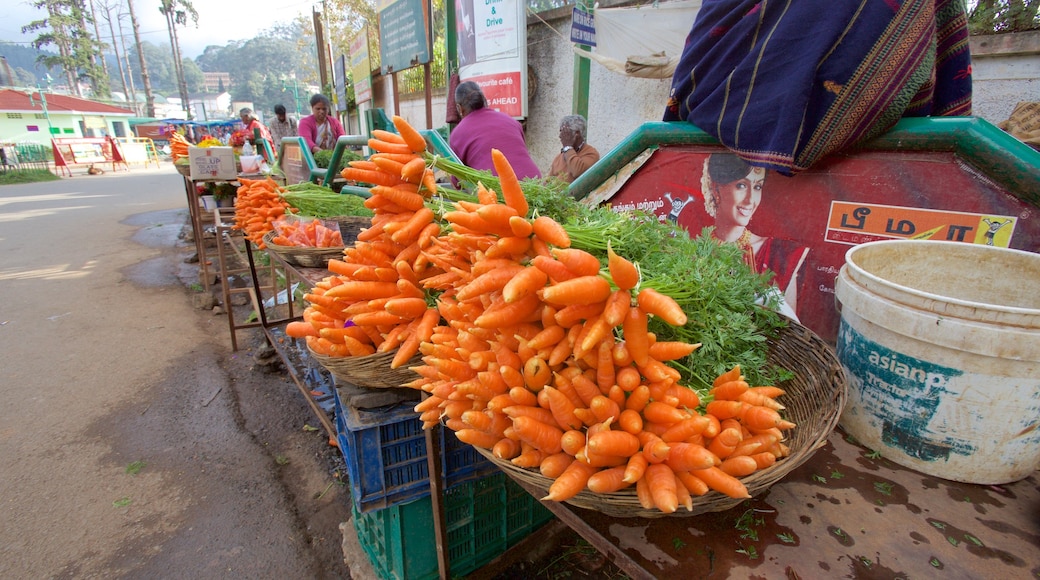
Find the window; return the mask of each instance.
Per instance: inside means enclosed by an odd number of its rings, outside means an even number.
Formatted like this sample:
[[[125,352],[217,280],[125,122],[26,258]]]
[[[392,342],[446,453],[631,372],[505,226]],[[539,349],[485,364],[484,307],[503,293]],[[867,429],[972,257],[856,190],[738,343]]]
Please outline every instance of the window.
[[[36,113],[35,116],[36,119],[45,119],[46,117],[44,114],[40,113]]]
[[[61,129],[60,128],[56,128],[52,127],[50,129],[51,134],[55,135],[59,135],[61,133]]]
[[[28,125],[26,128],[28,132],[39,132],[39,126],[35,125]]]
[[[8,113],[6,114],[8,119],[22,119],[22,114],[20,113]]]

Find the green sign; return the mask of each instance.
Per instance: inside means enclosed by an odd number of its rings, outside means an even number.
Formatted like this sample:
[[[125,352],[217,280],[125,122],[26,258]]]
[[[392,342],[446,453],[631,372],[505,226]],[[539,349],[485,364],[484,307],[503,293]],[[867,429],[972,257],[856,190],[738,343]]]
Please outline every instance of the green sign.
[[[380,54],[381,58],[381,73],[386,75],[430,62],[430,39],[428,19],[428,3],[424,0],[397,0],[379,13]]]

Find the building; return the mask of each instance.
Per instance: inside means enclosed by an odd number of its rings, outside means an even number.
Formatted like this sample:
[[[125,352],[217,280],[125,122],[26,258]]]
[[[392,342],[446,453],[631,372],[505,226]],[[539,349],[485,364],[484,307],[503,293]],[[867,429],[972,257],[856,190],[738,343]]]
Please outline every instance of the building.
[[[203,85],[205,92],[212,93],[218,93],[229,90],[231,85],[230,80],[230,74],[227,72],[204,72],[204,81]]]
[[[30,92],[10,89],[0,89],[0,142],[29,142],[50,146],[52,137],[67,138],[112,136],[117,137],[132,136],[129,125],[129,119],[136,116],[132,110],[67,95],[34,91]]]

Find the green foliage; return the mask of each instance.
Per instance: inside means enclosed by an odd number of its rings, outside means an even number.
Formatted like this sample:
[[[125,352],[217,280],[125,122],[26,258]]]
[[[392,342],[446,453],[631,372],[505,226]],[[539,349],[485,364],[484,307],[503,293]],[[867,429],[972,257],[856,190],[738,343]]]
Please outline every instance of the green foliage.
[[[976,0],[968,3],[968,11],[969,29],[971,33],[980,35],[1019,32],[1040,29],[1040,0]]]
[[[58,176],[48,170],[39,169],[25,170],[14,169],[14,170],[0,171],[0,186],[7,185],[20,184],[61,180]]]
[[[93,17],[85,8],[85,4],[77,0],[35,0],[32,4],[35,8],[45,11],[45,17],[20,27],[23,33],[39,33],[31,43],[32,47],[38,50],[53,45],[58,53],[40,52],[36,61],[48,67],[58,67],[63,70],[68,84],[75,87],[79,80],[86,79],[90,81],[94,94],[100,97],[110,96],[109,80],[97,60],[105,45],[92,34]]]

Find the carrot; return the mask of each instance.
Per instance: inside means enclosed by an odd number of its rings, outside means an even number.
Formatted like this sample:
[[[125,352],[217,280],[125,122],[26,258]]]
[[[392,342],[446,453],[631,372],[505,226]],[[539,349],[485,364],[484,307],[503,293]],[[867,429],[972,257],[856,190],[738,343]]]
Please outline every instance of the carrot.
[[[795,424],[782,419],[778,412],[770,408],[759,406],[747,406],[741,417],[741,422],[750,429],[759,430],[763,430],[775,427],[782,430],[793,428]]]
[[[566,430],[561,437],[561,447],[563,452],[575,457],[585,446],[587,437],[583,431],[577,430]]]
[[[769,398],[775,399],[780,396],[784,395],[786,391],[774,386],[755,386],[749,388],[749,392],[756,394],[761,394]]]
[[[464,301],[481,295],[500,290],[517,275],[528,269],[518,264],[512,266],[496,269],[480,275],[457,290],[455,298],[460,301]],[[511,301],[515,303],[517,300]]]
[[[331,298],[339,298],[347,300],[369,300],[377,298],[387,298],[392,297],[398,293],[398,289],[395,283],[387,282],[365,281],[349,281],[331,288],[325,292],[325,296]]]
[[[628,315],[623,323],[623,330],[626,346],[634,362],[641,367],[646,365],[649,360],[649,338],[647,334],[647,316],[639,306],[630,308]]]
[[[404,143],[408,145],[412,152],[417,153],[423,153],[428,148],[425,139],[418,130],[413,127],[408,121],[398,115],[394,115],[392,121]]]
[[[497,308],[491,307],[473,321],[474,325],[481,328],[498,328],[514,324],[530,314],[534,313],[541,303],[536,295],[530,295],[512,303],[501,302],[501,307]]]
[[[309,322],[297,321],[293,321],[286,324],[285,332],[288,336],[296,338],[301,338],[309,336],[314,337],[319,336],[318,330],[314,325]]]
[[[424,206],[414,212],[414,214],[395,231],[391,235],[392,241],[404,245],[410,244],[418,240],[419,234],[429,225],[434,222],[435,216],[433,210]]]
[[[549,455],[543,458],[539,466],[540,475],[551,479],[555,479],[562,475],[574,460],[574,456],[565,452]]]
[[[713,437],[707,449],[721,459],[724,459],[730,456],[742,440],[742,436],[739,429],[731,428],[723,428],[716,437]]]
[[[716,465],[717,459],[711,452],[702,445],[682,442],[675,442],[670,445],[670,449],[665,462],[676,472],[687,471],[698,469],[704,469]]]
[[[638,435],[643,429],[643,421],[639,412],[631,409],[625,409],[620,412],[617,421],[617,423],[622,430],[633,434],[634,435]]]
[[[521,416],[513,418],[513,429],[517,436],[523,441],[544,452],[551,454],[557,453],[562,450],[560,441],[563,431],[557,427],[529,417]]]
[[[673,424],[668,429],[661,437],[664,441],[669,443],[686,441],[690,438],[701,434],[710,423],[710,420],[703,416],[697,415],[679,421]]]
[[[687,320],[686,314],[674,299],[651,288],[644,288],[637,294],[637,303],[642,310],[648,313],[659,317],[666,322],[674,326],[682,326],[686,324]]]
[[[618,403],[603,395],[597,395],[589,402],[589,408],[596,418],[599,423],[610,419],[615,422],[619,420],[622,412]],[[624,431],[628,431],[626,428]]]
[[[521,237],[530,237],[533,232],[533,223],[524,217],[518,215],[509,219],[509,226],[514,236]]]
[[[649,387],[645,385],[639,385],[631,392],[626,402],[626,409],[634,410],[638,412],[642,412],[648,403],[650,398],[650,394]]]
[[[612,328],[621,325],[627,316],[631,306],[631,294],[626,290],[616,290],[608,298],[604,307],[602,315],[606,323]],[[663,359],[656,357],[659,360],[672,360],[670,359]]]
[[[749,389],[738,396],[737,400],[751,405],[755,405],[769,408],[778,411],[785,410],[784,406],[774,399],[766,396],[759,392],[754,392]]]
[[[607,246],[608,262],[608,268],[612,279],[615,285],[621,290],[627,291],[633,289],[638,284],[640,275],[637,267],[631,262],[613,252],[609,239]]]
[[[670,426],[690,417],[689,413],[659,401],[652,401],[647,404],[643,411],[643,415],[646,420],[652,422]]]
[[[600,270],[600,263],[598,258],[594,255],[584,250],[573,248],[553,248],[551,253],[555,258],[565,265],[570,272],[579,277],[584,276],[595,276],[599,274]]]
[[[532,233],[539,239],[550,245],[560,248],[566,248],[570,247],[571,243],[569,236],[563,226],[554,219],[548,216],[537,216],[532,223]]]
[[[578,461],[573,461],[566,469],[550,486],[548,494],[541,500],[564,501],[572,498],[582,491],[587,485],[589,478],[600,469]]]
[[[520,216],[527,216],[529,209],[528,203],[515,172],[503,153],[499,150],[492,148],[491,153],[494,169],[499,178],[502,196],[505,204],[515,209]]]
[[[631,456],[627,462],[623,478],[626,483],[633,483],[642,478],[649,463],[644,454],[640,453],[636,453]]]
[[[575,416],[575,406],[566,396],[558,390],[549,386],[545,386],[543,390],[546,394],[549,401],[549,408],[557,424],[564,429],[577,430],[583,428],[583,422]]]
[[[754,460],[758,469],[764,469],[774,465],[777,458],[773,453],[766,451],[767,452],[762,452],[751,455],[749,457]]]
[[[679,505],[675,487],[676,483],[675,475],[671,468],[664,464],[652,464],[647,467],[644,477],[647,481],[655,507],[665,513],[674,513]]]
[[[425,202],[421,195],[400,187],[388,186],[385,184],[375,184],[371,189],[372,196],[382,196],[404,209],[412,211],[416,211],[423,207]]]
[[[735,365],[733,368],[714,379],[712,387],[716,387],[726,382],[737,380],[741,378],[741,372],[740,365]]]
[[[373,150],[382,153],[388,153],[407,154],[412,152],[408,145],[401,143],[394,143],[375,138],[369,138],[366,145]]]
[[[610,295],[612,291],[609,282],[605,279],[597,275],[582,276],[556,283],[541,290],[542,299],[550,303],[561,305],[587,304],[605,301]]]
[[[639,436],[643,446],[643,454],[650,463],[661,463],[668,459],[671,448],[669,444],[660,439],[660,437],[644,430]]]
[[[533,266],[529,266],[519,272],[514,274],[510,280],[506,283],[502,289],[502,295],[504,300],[508,303],[514,302],[545,287],[548,277],[545,272]]]
[[[637,498],[641,506],[645,509],[653,509],[655,506],[648,482],[644,474],[636,483],[636,488]]]
[[[691,495],[700,496],[706,494],[709,490],[708,486],[700,479],[689,472],[676,472],[676,478],[684,485]]]
[[[693,512],[693,502],[691,493],[679,477],[678,473],[673,472],[675,479],[676,496],[678,505],[685,507],[689,511]]]
[[[689,355],[700,347],[702,343],[687,343],[675,341],[665,341],[661,342],[656,342],[649,347],[649,356],[659,361],[669,361],[679,359]]]
[[[520,443],[508,438],[501,438],[492,448],[492,453],[496,458],[504,460],[510,460],[520,455],[521,447]]]
[[[546,454],[540,450],[530,445],[525,442],[521,442],[521,452],[518,456],[511,460],[511,463],[519,467],[528,468],[538,467],[544,459]]]
[[[612,493],[629,486],[631,482],[624,481],[626,466],[616,466],[599,471],[591,476],[588,480],[587,486],[590,491],[597,493]]]
[[[716,417],[720,420],[724,420],[740,416],[744,411],[745,404],[739,401],[715,400],[708,403],[705,408],[707,413]]]
[[[733,381],[729,381],[712,388],[709,392],[716,400],[722,400],[735,401],[740,400],[740,396],[746,392],[749,387],[748,383],[739,379]]]
[[[566,329],[555,324],[555,319],[550,326],[543,323],[543,329],[537,334],[528,340],[528,346],[535,350],[553,347],[564,339],[566,335]]]
[[[690,473],[703,481],[711,489],[733,498],[744,499],[751,497],[743,483],[734,477],[727,474],[716,467],[700,470],[695,470]]]
[[[531,259],[531,264],[545,272],[554,283],[562,282],[577,277],[563,263],[549,255],[542,255],[540,254]]]
[[[501,437],[475,429],[469,428],[455,431],[456,437],[462,442],[481,448],[491,449],[497,444]]]
[[[736,477],[743,477],[751,474],[758,470],[758,465],[755,459],[748,456],[738,456],[725,459],[718,467],[722,471],[727,474]]]
[[[347,180],[370,184],[374,186],[381,186],[392,187],[402,182],[400,177],[379,170],[367,169],[363,169],[352,167],[346,167],[340,172],[342,177]]]
[[[410,298],[393,298],[387,301],[383,306],[386,311],[398,316],[409,318],[416,318],[423,315],[428,309],[425,299],[419,298]]]

